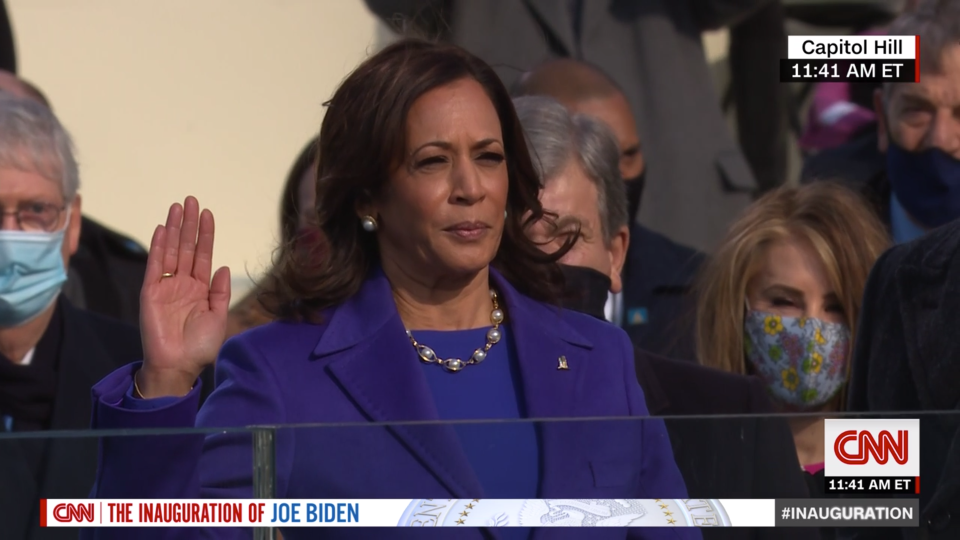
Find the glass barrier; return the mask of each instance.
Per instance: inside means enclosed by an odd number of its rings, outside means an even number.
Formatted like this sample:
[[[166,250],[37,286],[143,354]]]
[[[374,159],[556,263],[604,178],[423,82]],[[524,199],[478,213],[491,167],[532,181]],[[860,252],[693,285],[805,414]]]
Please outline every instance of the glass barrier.
[[[39,523],[40,499],[75,499],[89,497],[95,480],[99,483],[92,495],[101,499],[279,498],[284,499],[406,499],[423,501],[424,511],[407,514],[404,525],[429,526],[463,518],[436,510],[435,500],[532,499],[580,501],[547,508],[542,513],[512,516],[513,522],[559,525],[589,525],[603,523],[603,516],[591,513],[591,501],[645,499],[683,500],[849,498],[891,497],[920,500],[921,510],[935,493],[948,458],[957,460],[947,452],[960,421],[960,411],[832,415],[825,428],[822,417],[798,414],[640,418],[601,418],[255,426],[224,429],[137,429],[97,431],[0,433],[0,500],[4,501],[3,538],[27,538]],[[870,460],[916,467],[916,472],[887,475],[894,485],[862,485]],[[658,508],[622,509],[669,522],[675,516],[658,514]],[[847,467],[826,478],[823,461]],[[276,538],[275,529],[256,529],[254,539]],[[501,518],[478,511],[485,525]],[[288,538],[300,538],[305,529],[289,529]],[[202,489],[190,491],[194,476],[201,478]],[[380,529],[376,537],[390,538],[389,530]]]

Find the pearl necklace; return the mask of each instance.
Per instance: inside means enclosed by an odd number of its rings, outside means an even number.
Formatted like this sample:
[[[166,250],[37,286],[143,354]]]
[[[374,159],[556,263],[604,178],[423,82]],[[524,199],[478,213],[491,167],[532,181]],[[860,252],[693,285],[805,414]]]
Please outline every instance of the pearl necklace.
[[[439,359],[434,350],[429,347],[418,342],[409,330],[406,333],[411,343],[417,352],[419,357],[423,362],[431,364],[436,363],[442,365],[447,371],[458,372],[468,365],[478,364],[484,361],[488,352],[501,339],[502,334],[499,328],[504,319],[504,312],[499,308],[497,293],[491,289],[490,294],[493,306],[490,317],[493,327],[486,333],[486,342],[484,346],[475,350],[467,362],[459,358]]]

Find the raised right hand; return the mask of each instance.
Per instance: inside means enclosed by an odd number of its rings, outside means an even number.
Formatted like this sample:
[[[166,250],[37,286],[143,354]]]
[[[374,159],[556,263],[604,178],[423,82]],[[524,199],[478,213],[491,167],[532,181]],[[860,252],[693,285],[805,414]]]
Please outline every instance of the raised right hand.
[[[140,321],[144,360],[141,370],[135,376],[142,397],[182,396],[188,393],[205,367],[214,362],[225,337],[230,296],[230,276],[228,268],[222,267],[211,277],[214,237],[214,218],[209,209],[199,213],[199,202],[193,197],[187,197],[183,205],[176,203],[170,207],[165,225],[160,225],[156,228],[150,245],[144,282],[141,292]]]

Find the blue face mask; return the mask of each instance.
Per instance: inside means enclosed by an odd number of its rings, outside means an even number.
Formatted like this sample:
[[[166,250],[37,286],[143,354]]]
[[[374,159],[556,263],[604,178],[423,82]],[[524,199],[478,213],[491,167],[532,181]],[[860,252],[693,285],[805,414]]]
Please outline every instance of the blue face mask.
[[[939,149],[933,148],[920,152],[908,152],[894,143],[887,148],[887,168],[892,190],[903,207],[917,222],[929,228],[938,227],[960,217],[960,161]]]
[[[54,302],[67,276],[63,261],[62,248],[66,227],[56,232],[27,232],[16,230],[0,230],[0,327],[13,327],[21,325],[36,317]]]

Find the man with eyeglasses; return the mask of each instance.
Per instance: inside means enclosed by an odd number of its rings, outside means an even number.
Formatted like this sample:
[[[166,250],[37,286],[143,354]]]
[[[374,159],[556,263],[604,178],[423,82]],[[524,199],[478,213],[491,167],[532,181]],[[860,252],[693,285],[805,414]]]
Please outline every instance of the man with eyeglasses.
[[[96,469],[97,447],[96,438],[46,439],[38,432],[34,438],[5,438],[4,433],[87,429],[91,413],[90,389],[101,377],[142,356],[139,333],[134,327],[73,307],[61,292],[66,279],[70,258],[78,249],[81,224],[81,205],[78,170],[68,134],[48,108],[34,101],[0,93],[0,487],[0,520],[3,538],[31,539],[39,536],[38,501],[42,498],[84,498],[91,489]],[[43,538],[77,538],[74,530],[43,529]]]

